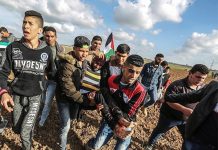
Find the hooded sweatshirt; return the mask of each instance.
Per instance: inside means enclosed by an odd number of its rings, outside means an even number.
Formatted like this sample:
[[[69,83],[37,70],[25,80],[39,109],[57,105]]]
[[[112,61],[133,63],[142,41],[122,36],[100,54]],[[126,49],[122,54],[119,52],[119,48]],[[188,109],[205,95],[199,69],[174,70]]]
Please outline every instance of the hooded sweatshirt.
[[[45,42],[41,41],[39,41],[39,45],[37,49],[32,49],[28,47],[25,43],[24,39],[19,40],[21,41],[16,41],[7,46],[6,51],[6,59],[0,72],[0,89],[1,87],[0,93],[4,93],[2,91],[10,89],[13,94],[15,94],[25,96],[35,96],[41,94],[44,89],[43,84],[44,86],[43,82],[45,79],[45,72],[49,73],[47,74],[52,74],[53,66],[54,68],[52,57],[52,53],[51,49],[47,46]],[[12,82],[9,88],[7,86],[7,81],[8,75],[9,75],[11,70],[12,70],[15,76],[15,78]]]

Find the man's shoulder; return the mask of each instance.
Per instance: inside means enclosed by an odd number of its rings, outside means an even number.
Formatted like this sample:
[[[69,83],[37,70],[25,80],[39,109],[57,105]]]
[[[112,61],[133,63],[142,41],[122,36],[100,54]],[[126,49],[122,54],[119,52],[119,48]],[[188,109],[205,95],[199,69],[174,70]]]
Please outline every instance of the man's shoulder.
[[[183,79],[179,79],[172,82],[171,85],[178,86],[184,86],[185,81],[186,79],[184,77]]]

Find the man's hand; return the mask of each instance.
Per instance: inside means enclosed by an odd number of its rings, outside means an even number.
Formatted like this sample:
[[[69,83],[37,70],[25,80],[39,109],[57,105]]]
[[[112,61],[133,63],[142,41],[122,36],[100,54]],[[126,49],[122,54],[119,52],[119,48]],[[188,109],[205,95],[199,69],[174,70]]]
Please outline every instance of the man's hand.
[[[189,108],[185,107],[182,112],[183,112],[184,115],[188,117],[192,114],[193,110]]]
[[[129,130],[124,126],[118,124],[115,126],[114,133],[118,138],[123,139],[124,139],[132,135],[133,134],[133,130]]]
[[[122,119],[121,117],[118,121],[118,123],[126,127],[129,127],[131,123],[132,122],[127,121],[126,119],[122,117]]]
[[[97,111],[100,111],[105,107],[101,104],[97,104],[96,107]]]
[[[8,93],[4,93],[1,98],[1,104],[8,112],[12,112],[13,110],[13,108],[12,108],[14,105],[14,103],[12,98]],[[12,107],[9,107],[10,104]],[[8,104],[9,102],[9,106]]]
[[[162,99],[158,99],[155,103],[154,106],[158,106],[156,107],[160,108],[162,104],[163,103],[165,102],[164,98],[160,98]]]
[[[93,106],[95,105],[95,98],[94,100],[96,92],[94,90],[92,93],[91,91],[88,95],[89,103],[92,107]]]

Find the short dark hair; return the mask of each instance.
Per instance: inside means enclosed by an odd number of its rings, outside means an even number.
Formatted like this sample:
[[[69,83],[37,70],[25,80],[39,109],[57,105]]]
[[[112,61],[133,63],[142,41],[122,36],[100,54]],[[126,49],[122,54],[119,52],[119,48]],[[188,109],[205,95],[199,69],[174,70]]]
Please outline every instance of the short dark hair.
[[[38,12],[33,10],[29,10],[25,12],[25,17],[32,16],[36,17],[37,19],[38,17],[39,23],[39,27],[42,28],[43,28],[43,21],[44,23],[42,15]]]
[[[194,73],[199,72],[203,74],[208,74],[209,72],[209,71],[208,67],[202,64],[195,64],[191,69],[189,72],[193,74]]]
[[[116,50],[118,52],[124,54],[125,53],[129,54],[130,52],[130,47],[126,44],[122,44],[118,45],[118,46]]]
[[[45,31],[42,32],[44,32],[51,31],[55,33],[56,36],[56,29],[54,27],[50,26],[46,26],[46,29],[45,27],[44,26],[43,31],[44,29],[45,28]]]
[[[99,36],[97,35],[92,38],[92,42],[96,40],[99,41],[103,42],[102,41],[102,38]]]
[[[141,56],[134,54],[129,56],[128,56],[125,62],[125,65],[127,65],[131,64],[138,67],[142,67],[144,64],[144,60]]]
[[[43,33],[46,32],[46,28],[50,27],[48,26],[44,26],[43,29]]]
[[[0,30],[0,32],[8,32],[7,28],[3,27],[1,27]]]
[[[169,66],[165,68],[165,70],[169,69],[170,71],[171,68]]]
[[[80,47],[81,49],[84,45],[89,46],[90,46],[90,41],[87,37],[83,36],[77,36],[74,40],[74,46],[76,47]]]
[[[155,57],[159,57],[164,58],[164,55],[162,53],[158,53],[158,55],[157,53]]]
[[[161,66],[168,66],[168,63],[165,59],[161,64]]]

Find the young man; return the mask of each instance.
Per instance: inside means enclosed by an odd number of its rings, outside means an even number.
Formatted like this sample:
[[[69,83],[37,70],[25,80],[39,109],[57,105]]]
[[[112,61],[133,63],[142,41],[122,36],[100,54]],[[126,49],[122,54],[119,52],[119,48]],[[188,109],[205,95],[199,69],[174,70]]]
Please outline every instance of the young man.
[[[79,108],[82,102],[83,103],[91,103],[91,100],[87,99],[83,99],[83,95],[80,91],[82,78],[87,68],[87,63],[86,58],[88,55],[90,42],[88,38],[83,36],[79,36],[75,38],[74,43],[74,50],[70,52],[67,54],[60,55],[60,58],[62,61],[58,70],[57,76],[58,80],[56,96],[57,103],[60,117],[61,131],[60,137],[61,141],[60,146],[61,149],[66,149],[67,140],[67,136],[70,128],[70,120],[72,119],[76,119],[78,115]]]
[[[102,38],[99,36],[97,35],[93,37],[91,43],[89,54],[87,58],[86,58],[91,64],[93,57],[97,56],[101,58],[104,58],[105,57],[103,52],[99,49],[101,49],[102,42]]]
[[[205,86],[201,89],[190,93],[182,94],[174,94],[166,95],[165,98],[166,101],[176,103],[180,102],[183,103],[194,103],[199,102],[187,121],[186,125],[185,134],[185,139],[183,143],[183,150],[217,150],[218,148],[218,82],[216,81],[212,81],[207,85]]]
[[[46,29],[44,26],[44,38],[48,46],[51,48],[53,56],[53,59],[55,66],[56,71],[58,68],[59,63],[59,59],[57,55],[59,55],[63,52],[63,48],[59,46],[59,44],[57,42],[57,36],[56,29],[54,27],[46,26]],[[44,102],[44,106],[42,112],[39,123],[40,126],[44,126],[44,124],[49,114],[51,107],[52,101],[55,95],[56,83],[54,78],[49,78],[51,79],[47,81],[47,85],[46,92],[43,98]]]
[[[7,28],[3,27],[0,28],[1,40],[0,41],[5,42],[12,42],[16,41],[16,37],[11,33],[8,32]]]
[[[25,14],[22,27],[23,31],[23,38],[19,41],[14,42],[9,45],[6,49],[6,59],[0,72],[0,87],[1,103],[5,109],[9,112],[13,112],[13,128],[14,132],[20,134],[22,143],[22,148],[27,150],[31,149],[33,130],[37,117],[39,111],[42,94],[44,89],[43,84],[45,73],[52,74],[53,68],[52,52],[48,46],[43,42],[39,40],[38,36],[41,34],[43,25],[43,19],[40,13],[31,10],[25,12]],[[7,87],[7,79],[9,74],[11,70],[14,72],[15,78],[12,82],[10,87]]]
[[[155,60],[149,63],[145,64],[141,73],[141,82],[145,87],[146,91],[147,90],[149,97],[150,95],[150,99],[146,104],[145,102],[145,107],[147,107],[153,104],[157,101],[158,97],[158,92],[161,88],[162,84],[162,79],[163,69],[161,65],[160,65],[164,58],[164,55],[159,53],[155,56]]]
[[[151,135],[148,142],[147,149],[152,149],[153,146],[159,138],[162,135],[169,130],[174,127],[178,127],[179,131],[184,139],[185,123],[187,119],[191,114],[197,103],[191,104],[191,105],[186,103],[184,99],[184,102],[172,103],[167,103],[169,102],[163,103],[163,104],[160,110],[160,114],[158,123]],[[165,98],[168,95],[173,94],[184,93],[188,93],[201,88],[203,83],[206,78],[208,73],[209,73],[209,69],[204,65],[200,64],[195,64],[189,72],[188,76],[185,78],[178,80],[175,81],[171,84],[169,86],[165,94]]]
[[[90,140],[86,145],[86,149],[100,149],[102,145],[106,144],[110,139],[113,135],[117,136],[117,143],[115,149],[123,150],[127,149],[130,143],[131,139],[131,134],[133,133],[134,127],[136,120],[136,114],[139,108],[143,103],[146,93],[142,85],[137,80],[143,67],[144,62],[143,58],[138,55],[130,55],[122,67],[123,73],[120,75],[112,75],[108,80],[108,87],[101,89],[102,94],[106,102],[103,109],[103,117],[104,119],[95,138]]]
[[[106,61],[104,65],[101,70],[101,77],[100,86],[102,87],[106,87],[108,86],[108,82],[107,82],[109,77],[112,75],[117,75],[121,74],[121,68],[126,60],[130,52],[130,47],[126,44],[122,44],[118,45],[118,46],[116,50],[115,55],[115,56],[110,59],[111,60]]]

